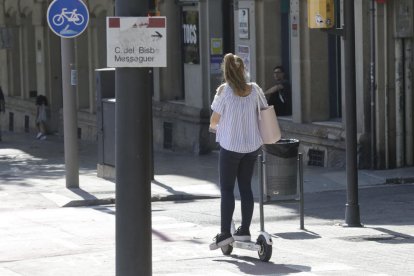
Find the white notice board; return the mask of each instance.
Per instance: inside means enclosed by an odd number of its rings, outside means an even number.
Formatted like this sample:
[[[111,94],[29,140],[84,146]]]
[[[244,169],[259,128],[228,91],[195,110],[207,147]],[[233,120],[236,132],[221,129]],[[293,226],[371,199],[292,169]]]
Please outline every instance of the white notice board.
[[[167,67],[166,48],[166,17],[107,17],[106,27],[107,33],[107,67]]]

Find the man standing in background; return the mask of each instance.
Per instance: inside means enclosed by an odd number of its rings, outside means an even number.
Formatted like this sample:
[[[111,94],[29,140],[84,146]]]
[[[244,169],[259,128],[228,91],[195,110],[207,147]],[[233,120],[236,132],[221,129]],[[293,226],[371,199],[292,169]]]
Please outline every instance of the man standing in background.
[[[284,70],[282,66],[276,66],[273,70],[274,77],[276,82],[276,84],[267,90],[264,93],[268,99],[268,105],[274,105],[277,116],[287,116],[292,115],[292,97],[289,82],[285,78],[285,74]]]

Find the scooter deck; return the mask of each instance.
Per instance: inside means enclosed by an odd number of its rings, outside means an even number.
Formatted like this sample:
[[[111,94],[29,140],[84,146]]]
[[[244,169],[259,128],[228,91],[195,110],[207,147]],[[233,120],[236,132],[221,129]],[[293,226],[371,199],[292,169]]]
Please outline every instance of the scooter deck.
[[[231,244],[234,248],[238,248],[247,250],[256,251],[260,250],[260,244],[259,246],[256,242],[250,241],[235,241]]]

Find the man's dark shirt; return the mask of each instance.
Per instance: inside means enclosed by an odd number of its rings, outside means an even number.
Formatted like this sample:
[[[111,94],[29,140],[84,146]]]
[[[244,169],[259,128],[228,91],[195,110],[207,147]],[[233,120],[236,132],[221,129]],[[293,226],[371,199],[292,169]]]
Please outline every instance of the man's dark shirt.
[[[268,102],[269,105],[274,105],[277,116],[284,116],[291,115],[292,113],[292,103],[290,87],[288,81],[284,80],[281,81],[276,83],[277,86],[277,84],[281,84],[285,87],[281,90],[277,91],[274,93],[270,94]]]

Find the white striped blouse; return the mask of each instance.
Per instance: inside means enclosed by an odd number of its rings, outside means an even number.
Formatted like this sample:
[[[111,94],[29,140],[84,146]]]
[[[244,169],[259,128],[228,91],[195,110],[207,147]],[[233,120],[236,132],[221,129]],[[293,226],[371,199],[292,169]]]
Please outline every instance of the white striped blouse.
[[[258,149],[263,143],[259,130],[258,123],[258,104],[260,104],[260,108],[267,106],[267,104],[259,100],[258,96],[261,94],[262,99],[265,99],[263,92],[259,86],[255,83],[249,83],[252,87],[252,91],[248,96],[242,97],[236,95],[228,84],[225,84],[224,88],[221,93],[217,93],[214,98],[213,102],[211,106],[212,110],[220,115],[220,119],[216,131],[216,140],[222,148],[233,152],[244,153],[252,152]]]

